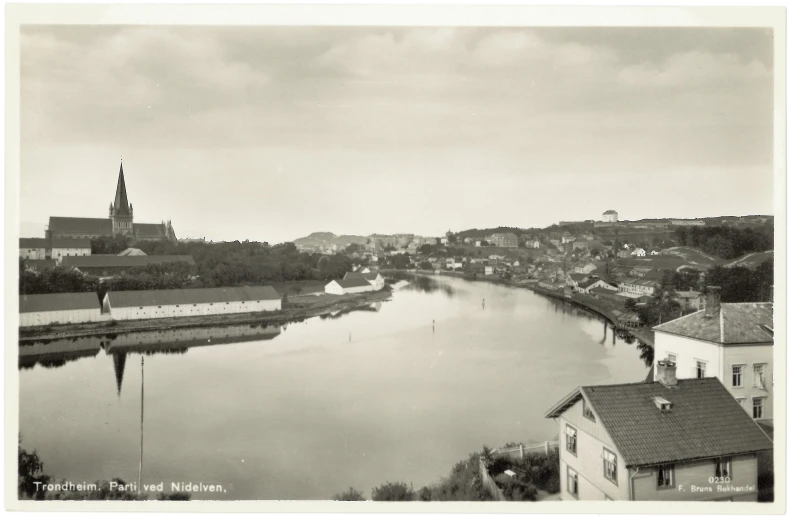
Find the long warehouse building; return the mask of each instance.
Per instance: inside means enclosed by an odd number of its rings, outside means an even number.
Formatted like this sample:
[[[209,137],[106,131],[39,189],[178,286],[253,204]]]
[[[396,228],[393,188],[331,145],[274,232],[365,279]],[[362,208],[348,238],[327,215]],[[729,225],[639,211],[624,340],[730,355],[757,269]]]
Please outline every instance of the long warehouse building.
[[[235,287],[188,289],[128,291],[108,292],[103,299],[103,312],[109,313],[114,320],[126,320],[245,313],[281,310],[282,299],[272,286],[255,286],[253,287]]]
[[[108,318],[103,317],[98,296],[94,291],[85,293],[67,293],[23,295],[19,295],[19,327],[41,326],[55,324],[80,323],[102,321]]]

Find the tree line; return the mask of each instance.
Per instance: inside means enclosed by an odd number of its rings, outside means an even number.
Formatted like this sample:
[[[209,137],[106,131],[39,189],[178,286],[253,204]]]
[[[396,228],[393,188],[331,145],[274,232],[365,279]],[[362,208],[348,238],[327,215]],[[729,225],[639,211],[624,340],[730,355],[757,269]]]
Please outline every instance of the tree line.
[[[690,227],[680,227],[675,230],[675,236],[679,245],[698,248],[705,252],[715,256],[727,259],[737,258],[749,253],[765,251],[773,249],[774,243],[774,232],[773,221],[768,221],[762,227],[740,229],[722,226]]]
[[[191,255],[195,262],[194,266],[181,263],[155,264],[129,269],[111,278],[102,280],[92,275],[84,275],[77,271],[61,267],[49,268],[39,272],[29,271],[20,258],[20,294],[33,294],[79,292],[96,292],[102,297],[108,291],[190,288],[195,287],[224,287],[263,284],[276,282],[325,281],[341,278],[352,268],[352,260],[344,255],[326,255],[299,252],[293,243],[286,243],[273,246],[254,241],[210,243],[203,242],[175,243],[165,241],[137,242],[135,246],[150,255]],[[115,254],[129,247],[129,241],[123,236],[97,238],[92,241],[92,254]]]

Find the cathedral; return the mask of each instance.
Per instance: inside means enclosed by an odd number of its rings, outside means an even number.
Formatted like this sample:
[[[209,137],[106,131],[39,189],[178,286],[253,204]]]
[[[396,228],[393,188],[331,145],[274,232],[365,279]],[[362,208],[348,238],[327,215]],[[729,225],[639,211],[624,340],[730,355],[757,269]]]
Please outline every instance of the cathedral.
[[[124,235],[135,241],[166,240],[176,242],[176,236],[170,221],[158,223],[134,223],[133,218],[133,206],[128,200],[122,162],[121,163],[114,201],[109,205],[109,218],[50,217],[46,234],[46,238],[85,238],[89,239],[104,236]]]

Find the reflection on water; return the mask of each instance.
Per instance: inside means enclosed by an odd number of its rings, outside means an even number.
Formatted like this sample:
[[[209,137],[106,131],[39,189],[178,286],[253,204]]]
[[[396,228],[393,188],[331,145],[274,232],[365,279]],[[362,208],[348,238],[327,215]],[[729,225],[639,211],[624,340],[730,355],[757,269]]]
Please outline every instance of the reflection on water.
[[[438,281],[432,277],[420,275],[403,275],[409,282],[409,284],[404,287],[404,289],[428,293],[440,292],[443,293],[449,297],[453,297],[456,291],[452,286],[446,283]]]
[[[97,356],[101,350],[112,358],[118,396],[122,389],[127,354],[134,353],[147,355],[170,354],[184,354],[192,347],[209,346],[274,339],[281,331],[281,327],[276,325],[253,324],[237,326],[160,330],[53,340],[44,340],[21,343],[19,349],[19,369],[32,369],[37,365],[47,368],[58,368],[77,360]]]
[[[326,314],[320,315],[319,318],[323,320],[332,319],[339,319],[346,315],[357,312],[380,312],[382,305],[382,301],[378,301],[367,305],[334,311]]]
[[[496,446],[512,441],[552,440],[557,434],[556,423],[542,417],[549,406],[578,386],[643,381],[646,371],[640,351],[594,315],[523,289],[439,276],[415,281],[415,287],[396,291],[391,301],[277,327],[235,326],[134,333],[24,344],[19,347],[21,446],[38,451],[53,478],[71,480],[137,478],[140,459],[141,360],[129,354],[148,354],[145,360],[145,483],[184,481],[220,483],[229,491],[218,494],[193,494],[193,499],[324,499],[353,486],[366,492],[389,480],[424,485],[438,480],[458,461],[485,444]]]

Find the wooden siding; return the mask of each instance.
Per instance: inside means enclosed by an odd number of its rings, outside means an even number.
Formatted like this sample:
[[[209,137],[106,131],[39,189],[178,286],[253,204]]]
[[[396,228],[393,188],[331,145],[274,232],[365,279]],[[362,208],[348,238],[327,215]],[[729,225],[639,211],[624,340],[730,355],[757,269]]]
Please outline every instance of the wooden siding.
[[[628,474],[623,460],[605,429],[601,424],[598,417],[595,423],[582,415],[582,402],[579,401],[564,412],[560,417],[556,419],[559,424],[560,448],[560,461],[562,467],[561,478],[565,478],[567,474],[566,466],[569,466],[579,474],[579,500],[604,500],[606,496],[613,500],[628,500],[630,495]],[[617,455],[617,485],[604,476],[603,461],[602,456],[604,447]],[[576,456],[566,450],[565,439],[565,427],[569,424],[577,430],[577,451]],[[570,496],[563,485],[563,499]],[[561,479],[561,483],[566,483],[567,479]]]
[[[96,322],[106,320],[102,316],[100,309],[98,307],[95,309],[81,309],[58,311],[24,312],[19,314],[20,318],[19,323],[20,327],[40,326],[52,324],[82,323],[89,322]]]
[[[634,490],[635,500],[650,501],[708,501],[733,498],[741,500],[756,500],[757,494],[757,455],[745,455],[732,459],[732,474],[730,483],[722,483],[721,486],[746,487],[753,487],[747,492],[717,492],[717,483],[710,483],[710,478],[715,476],[715,461],[711,459],[702,461],[675,465],[675,480],[674,487],[664,488],[657,488],[657,469],[653,468],[639,470],[634,479]],[[711,491],[695,491],[694,487]]]

